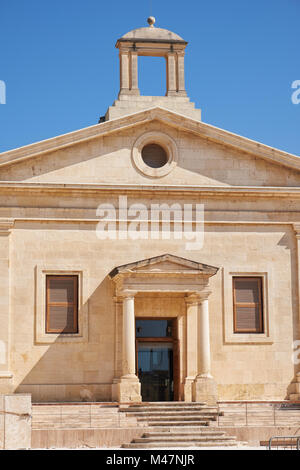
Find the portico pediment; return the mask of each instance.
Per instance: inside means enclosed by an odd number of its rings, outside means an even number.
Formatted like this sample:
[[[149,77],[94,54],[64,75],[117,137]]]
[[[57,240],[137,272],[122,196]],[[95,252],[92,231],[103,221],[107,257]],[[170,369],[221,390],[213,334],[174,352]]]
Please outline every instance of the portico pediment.
[[[131,263],[114,268],[109,275],[112,280],[116,283],[117,293],[119,295],[132,292],[180,292],[184,293],[199,292],[203,290],[208,284],[209,278],[217,273],[218,268],[180,257],[168,254],[167,254]]]

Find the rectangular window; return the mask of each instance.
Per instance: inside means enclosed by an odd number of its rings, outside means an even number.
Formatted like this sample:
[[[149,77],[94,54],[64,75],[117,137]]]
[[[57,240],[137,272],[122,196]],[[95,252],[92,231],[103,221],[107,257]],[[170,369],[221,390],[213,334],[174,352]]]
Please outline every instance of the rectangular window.
[[[262,282],[262,277],[233,277],[233,299],[234,321],[234,333],[264,333],[263,316]]]
[[[62,275],[46,275],[46,333],[74,334],[78,333],[78,275],[72,275],[68,276]]]

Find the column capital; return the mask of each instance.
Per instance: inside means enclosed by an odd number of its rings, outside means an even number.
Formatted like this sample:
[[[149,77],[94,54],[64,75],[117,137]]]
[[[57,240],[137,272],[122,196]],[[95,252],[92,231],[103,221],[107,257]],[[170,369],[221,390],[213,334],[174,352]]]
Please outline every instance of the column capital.
[[[300,223],[295,223],[297,224],[293,224],[293,228],[297,239],[300,239]]]
[[[208,289],[204,289],[201,291],[188,294],[185,298],[185,301],[187,305],[201,304],[204,300],[207,300],[212,291]]]
[[[212,292],[211,290],[206,289],[202,291],[201,290],[200,296],[201,298],[201,302],[205,300],[208,300],[208,298]]]
[[[130,49],[128,46],[127,47],[123,47],[119,49],[119,56],[125,55],[129,55]]]
[[[130,299],[135,297],[137,293],[137,291],[123,291],[119,293],[118,294],[117,298],[121,300],[119,301],[122,301],[126,299]]]
[[[197,293],[190,293],[192,294],[188,294],[184,299],[187,305],[198,305],[201,301],[201,296]]]

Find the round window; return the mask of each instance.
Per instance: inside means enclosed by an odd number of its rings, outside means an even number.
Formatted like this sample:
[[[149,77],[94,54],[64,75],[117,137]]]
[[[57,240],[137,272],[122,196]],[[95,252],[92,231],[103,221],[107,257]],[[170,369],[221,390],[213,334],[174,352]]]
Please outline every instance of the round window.
[[[144,162],[148,167],[153,168],[160,168],[164,166],[168,161],[168,156],[164,148],[157,144],[152,143],[144,146],[141,153],[142,158]]]
[[[134,165],[142,174],[152,178],[159,178],[167,175],[176,167],[178,159],[178,151],[176,143],[169,135],[161,132],[154,131],[150,131],[139,136],[134,143],[132,149],[132,160]]]

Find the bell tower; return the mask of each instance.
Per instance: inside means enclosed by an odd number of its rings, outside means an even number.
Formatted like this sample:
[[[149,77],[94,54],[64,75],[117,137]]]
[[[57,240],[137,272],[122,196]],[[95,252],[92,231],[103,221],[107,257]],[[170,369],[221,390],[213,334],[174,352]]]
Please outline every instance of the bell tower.
[[[201,121],[201,110],[195,108],[194,104],[189,101],[185,87],[185,67],[184,63],[185,55],[185,50],[188,43],[176,33],[155,26],[156,21],[154,17],[149,17],[147,21],[149,26],[133,30],[127,33],[117,40],[116,47],[119,51],[120,71],[120,87],[118,98],[106,113],[105,120],[111,119],[130,114],[156,106],[163,107],[193,118]],[[138,71],[138,56],[161,57],[165,58],[166,64],[166,84],[167,84],[165,96],[141,96],[139,88]]]
[[[120,64],[120,90],[119,95],[140,95],[138,84],[138,56],[163,57],[166,59],[166,65],[167,85],[166,96],[187,96],[185,89],[184,64],[185,49],[188,43],[176,34],[171,32],[154,26],[155,22],[155,17],[149,17],[148,20],[149,27],[129,32],[118,40],[116,46],[119,50]]]

